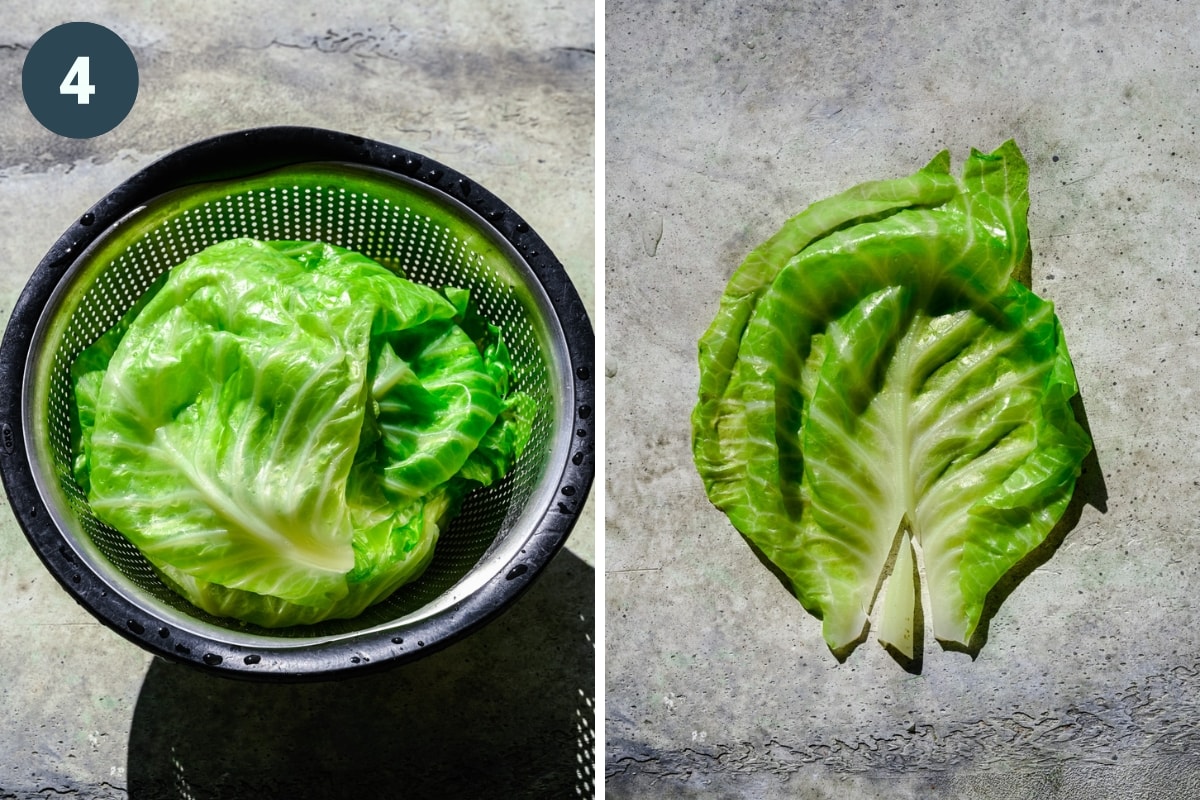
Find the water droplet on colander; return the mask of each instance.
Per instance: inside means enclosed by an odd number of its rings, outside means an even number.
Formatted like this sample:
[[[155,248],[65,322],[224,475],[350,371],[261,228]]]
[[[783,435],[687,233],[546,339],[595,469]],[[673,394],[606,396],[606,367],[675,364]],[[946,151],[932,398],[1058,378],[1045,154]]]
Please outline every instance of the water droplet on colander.
[[[590,371],[586,366],[581,366],[576,369],[576,376],[581,380],[590,380]]]
[[[160,627],[157,632],[160,638],[167,638],[170,636],[170,632],[168,628],[164,627]]]
[[[569,497],[574,495],[576,492],[575,486],[567,485],[561,488],[561,493],[564,495]]]
[[[245,664],[249,665],[253,665],[258,664],[261,660],[261,656],[254,654],[246,655],[243,660]]]
[[[136,634],[140,635],[144,633],[145,629],[143,625],[135,620],[129,619],[126,623],[127,628]]]
[[[223,660],[222,656],[211,652],[205,654],[202,659],[204,663],[210,666],[215,666],[221,664]]]
[[[590,406],[586,405],[581,405],[578,410],[579,416],[586,419],[590,416],[592,410]]]
[[[82,216],[80,220],[80,224],[84,226],[89,226],[93,224],[95,220],[95,216],[92,212],[88,212]]]
[[[572,463],[577,466],[581,466],[584,460],[584,455],[582,451],[577,451],[572,457]]]
[[[395,644],[403,644],[404,640],[402,637],[394,637],[390,640]]]
[[[522,563],[523,564],[518,564],[511,569],[509,571],[506,575],[506,580],[512,580],[524,574],[528,569],[527,565]]]

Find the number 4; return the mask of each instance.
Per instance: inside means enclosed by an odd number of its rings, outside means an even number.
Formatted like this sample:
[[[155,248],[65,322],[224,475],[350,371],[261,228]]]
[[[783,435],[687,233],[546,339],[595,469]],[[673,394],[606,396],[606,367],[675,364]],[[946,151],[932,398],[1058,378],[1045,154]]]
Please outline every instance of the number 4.
[[[90,83],[90,58],[86,56],[78,56],[60,85],[59,92],[64,95],[71,94],[76,94],[78,104],[89,104],[91,95],[95,93],[96,89],[94,85]]]

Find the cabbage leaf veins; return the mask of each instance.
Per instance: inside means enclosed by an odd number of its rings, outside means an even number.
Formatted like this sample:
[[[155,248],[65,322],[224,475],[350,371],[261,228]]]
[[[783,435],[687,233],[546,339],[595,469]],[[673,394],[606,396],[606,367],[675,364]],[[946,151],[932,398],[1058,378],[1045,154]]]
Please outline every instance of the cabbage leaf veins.
[[[944,646],[970,647],[989,593],[1009,571],[1043,542],[1066,510],[1091,442],[1070,405],[1078,388],[1061,326],[1051,303],[1037,296],[1016,277],[1029,268],[1027,164],[1011,140],[991,153],[971,152],[960,177],[952,175],[947,151],[909,178],[867,183],[808,207],[747,257],[729,281],[716,318],[699,342],[700,391],[692,419],[694,458],[709,497],[753,546],[780,571],[803,606],[822,620],[824,639],[840,658],[861,641],[871,623],[881,642],[911,660],[922,615]],[[923,586],[930,606],[920,611]]]

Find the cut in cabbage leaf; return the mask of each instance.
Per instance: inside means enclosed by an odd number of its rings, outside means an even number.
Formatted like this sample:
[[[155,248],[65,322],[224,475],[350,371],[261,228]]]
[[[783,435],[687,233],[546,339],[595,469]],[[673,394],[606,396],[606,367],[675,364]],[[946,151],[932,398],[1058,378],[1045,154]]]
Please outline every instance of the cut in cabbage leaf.
[[[1027,165],[1011,140],[989,155],[972,150],[961,177],[951,176],[946,151],[910,178],[865,184],[810,206],[747,258],[729,282],[716,318],[700,341],[700,393],[692,418],[694,458],[709,497],[759,552],[779,569],[802,604],[823,621],[823,637],[835,654],[844,654],[863,638],[872,614],[880,641],[912,659],[922,582],[930,600],[924,615],[942,644],[969,648],[989,593],[1005,574],[1042,543],[1065,511],[1091,443],[1070,405],[1078,386],[1055,309],[1014,277],[1029,264]]]

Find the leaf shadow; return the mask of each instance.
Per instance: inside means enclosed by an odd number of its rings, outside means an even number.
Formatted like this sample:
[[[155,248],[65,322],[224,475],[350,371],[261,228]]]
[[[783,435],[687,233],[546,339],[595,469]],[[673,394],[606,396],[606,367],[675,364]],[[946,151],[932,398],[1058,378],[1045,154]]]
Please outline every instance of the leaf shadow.
[[[941,643],[945,649],[965,652],[974,660],[986,644],[992,618],[1018,585],[1036,569],[1046,563],[1056,552],[1070,532],[1077,526],[1085,506],[1091,506],[1102,514],[1107,513],[1108,492],[1102,468],[1094,445],[1083,461],[1072,497],[1062,517],[1040,545],[1031,551],[1001,578],[988,594],[979,623],[967,647],[951,643]],[[1081,393],[1072,398],[1071,403],[1075,418],[1087,433],[1089,440],[1094,441]]]

